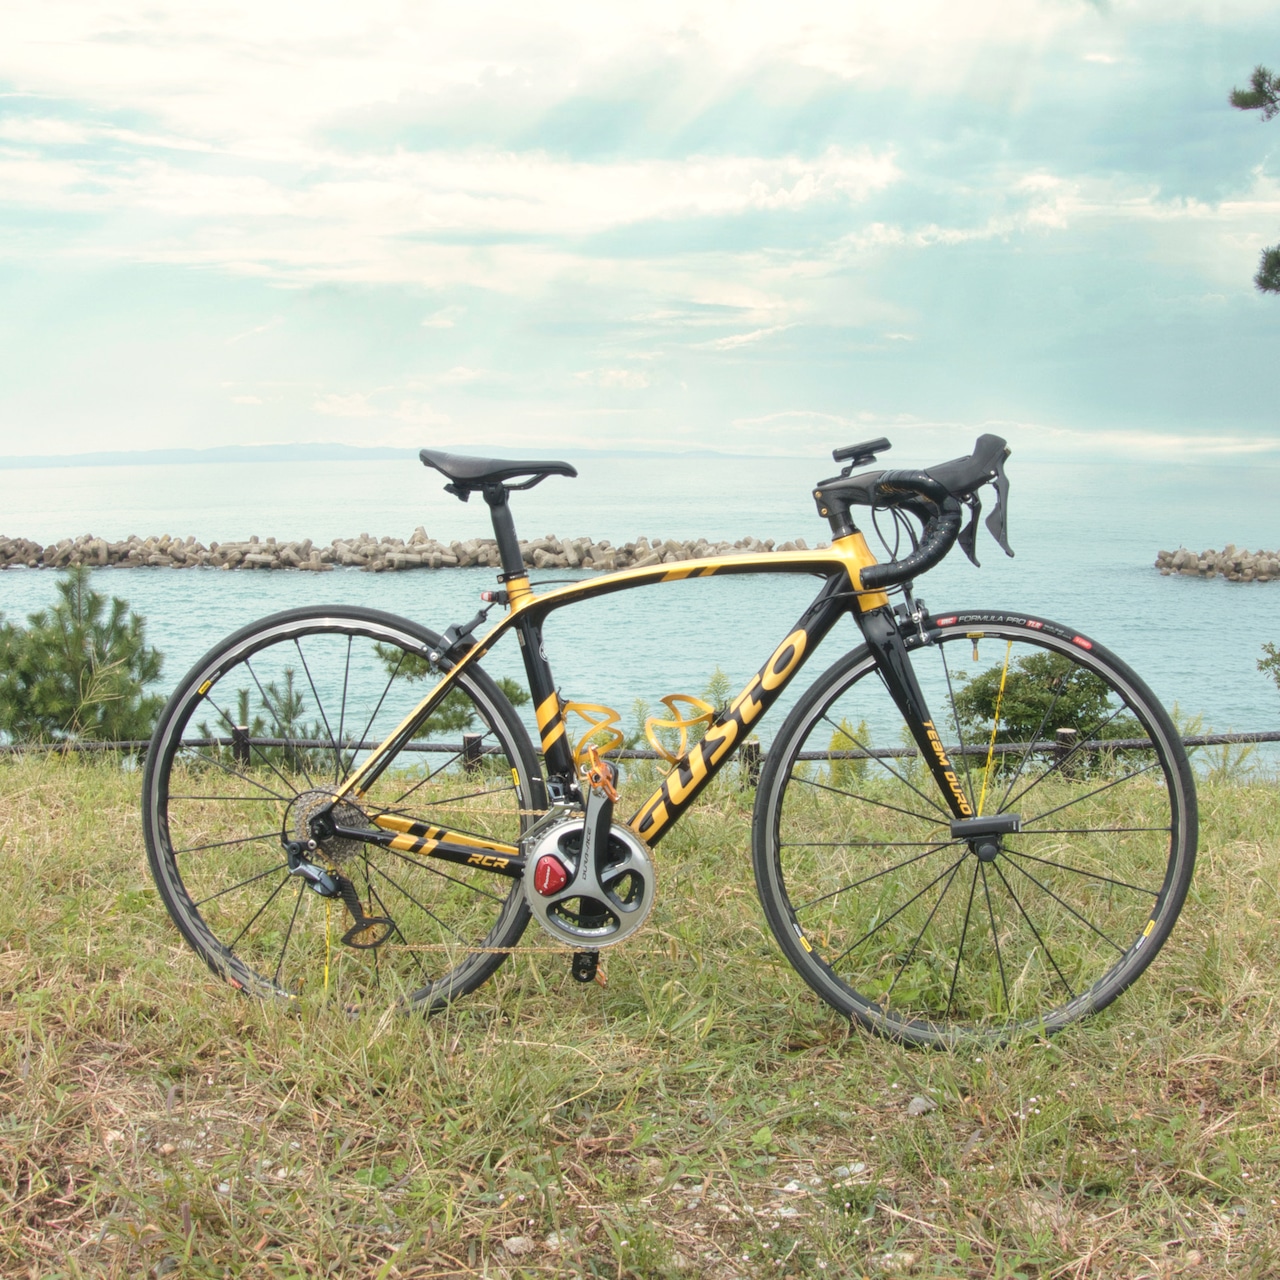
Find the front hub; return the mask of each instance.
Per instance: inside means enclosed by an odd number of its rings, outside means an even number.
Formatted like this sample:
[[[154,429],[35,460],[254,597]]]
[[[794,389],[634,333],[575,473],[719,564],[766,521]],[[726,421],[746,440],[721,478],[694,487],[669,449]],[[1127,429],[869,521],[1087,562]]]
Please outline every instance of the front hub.
[[[963,819],[953,819],[950,824],[952,839],[966,841],[970,849],[981,862],[987,863],[995,861],[1001,852],[1003,839],[1006,835],[1015,834],[1021,831],[1021,814],[999,814],[994,816]]]

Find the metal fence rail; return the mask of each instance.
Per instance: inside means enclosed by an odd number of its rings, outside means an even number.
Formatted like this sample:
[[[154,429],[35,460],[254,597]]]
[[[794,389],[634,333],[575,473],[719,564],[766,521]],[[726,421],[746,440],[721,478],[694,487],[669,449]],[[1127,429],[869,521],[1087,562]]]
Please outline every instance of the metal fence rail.
[[[1073,730],[1060,730],[1055,738],[1021,743],[996,743],[994,754],[1088,752],[1135,750],[1151,745],[1148,738],[1094,739],[1078,741]],[[61,740],[49,742],[0,744],[0,755],[15,755],[36,752],[145,754],[150,740],[105,741]],[[240,735],[184,739],[183,746],[199,748],[230,748],[247,756],[251,748],[288,748],[333,751],[339,744],[329,739],[293,739]],[[1280,730],[1191,735],[1181,739],[1187,748],[1280,743]],[[803,761],[910,758],[919,754],[912,746],[800,752],[798,758]],[[471,759],[498,752],[500,748],[482,745],[481,735],[465,735],[462,741],[449,743],[410,742],[401,749],[409,752],[455,755]],[[612,758],[626,760],[658,760],[667,758],[652,750],[626,748],[609,753]],[[989,744],[981,743],[946,748],[952,756],[987,756]],[[374,740],[344,740],[339,746],[342,752],[371,751],[381,743]],[[745,749],[758,743],[749,739],[741,748]]]

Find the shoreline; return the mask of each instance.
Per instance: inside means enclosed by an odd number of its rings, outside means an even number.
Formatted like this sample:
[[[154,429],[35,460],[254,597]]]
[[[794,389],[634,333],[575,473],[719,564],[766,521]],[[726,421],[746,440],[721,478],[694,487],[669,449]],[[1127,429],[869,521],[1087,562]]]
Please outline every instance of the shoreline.
[[[462,567],[500,567],[496,543],[491,537],[444,543],[429,537],[420,525],[408,540],[363,534],[318,547],[311,539],[279,541],[273,537],[202,544],[193,537],[181,539],[167,535],[111,541],[88,534],[44,546],[29,539],[0,536],[0,570],[22,567],[31,569],[163,567],[325,572],[337,567],[352,567],[374,572]],[[607,571],[745,552],[764,553],[811,549],[803,537],[781,543],[748,537],[733,542],[699,539],[651,541],[643,537],[616,547],[608,539],[546,537],[520,541],[523,562],[533,569],[562,568]],[[819,541],[816,550],[830,545]]]

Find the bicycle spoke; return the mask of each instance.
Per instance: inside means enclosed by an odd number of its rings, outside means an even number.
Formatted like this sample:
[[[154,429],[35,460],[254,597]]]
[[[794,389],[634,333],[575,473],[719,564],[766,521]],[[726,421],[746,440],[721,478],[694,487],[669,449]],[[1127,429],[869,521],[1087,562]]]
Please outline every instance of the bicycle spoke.
[[[1081,868],[1073,867],[1018,850],[1006,847],[1001,851],[1005,854],[1027,859],[1064,871],[1128,889],[1158,899],[1160,891],[1137,885],[1098,873],[1087,871]]]
[[[999,931],[996,921],[990,893],[990,888],[986,872],[986,864],[979,859],[979,868],[981,873],[988,912],[992,928],[992,937],[1006,1010],[1012,1017],[1013,1009],[1008,990],[1002,955],[999,943]]]
[[[241,888],[265,878],[271,875],[283,872],[287,874],[289,869],[287,863],[281,863],[222,889],[215,893],[200,899],[193,904],[197,907],[201,907]]]
[[[975,858],[975,864],[965,911],[960,940],[948,995],[947,1005],[943,1017],[949,1017],[953,1006],[954,996],[964,952],[972,905],[978,876],[978,872],[981,862]]]
[[[288,882],[290,877],[286,877],[272,892],[232,941],[226,949],[229,954],[234,953],[235,947],[249,929],[259,918]],[[298,886],[299,893],[301,893],[303,886],[300,880]]]
[[[302,901],[301,885],[299,885],[300,892],[296,896],[294,906],[281,948],[280,954],[276,966],[274,976],[275,982],[279,982],[284,959]]]
[[[278,737],[288,741],[293,735],[286,731],[285,723],[281,719],[277,708],[268,696],[250,662],[246,657],[243,665],[253,680],[259,691],[263,706],[269,711],[278,731]],[[303,775],[307,779],[308,788],[314,790],[315,784],[305,763],[305,756],[300,755],[298,759]],[[290,675],[289,669],[285,667],[285,676]]]
[[[345,725],[350,671],[350,665],[353,637],[348,634],[344,663],[343,682],[340,706],[339,725],[335,747],[335,764],[334,783],[339,785],[348,768],[344,763],[341,747]]]
[[[394,806],[402,805],[412,795],[427,783],[452,766],[464,759],[465,749],[461,749],[455,753],[451,754],[443,763],[433,770],[429,770],[425,776],[389,803]],[[483,734],[479,735],[481,744],[494,733],[490,727]]]
[[[950,866],[946,868],[920,890],[889,915],[882,920],[837,957],[831,964],[832,969],[851,953],[920,898],[964,860],[967,853]]]
[[[1066,979],[1052,954],[1017,895],[1014,891],[997,863],[993,863],[993,868],[998,876],[1050,962],[1067,992],[1069,997],[1074,999],[1075,993]]]
[[[801,912],[850,890],[858,887],[915,863],[935,852],[948,848],[954,848],[957,842],[947,842],[937,844],[921,853],[894,865],[866,876],[856,881],[806,902],[794,908],[797,915]]]
[[[1065,682],[1059,681],[1050,704],[1043,714],[1035,732],[1031,734],[1018,761],[1018,765],[1005,790],[997,807],[997,812],[1004,812],[1011,792],[1022,774],[1035,742],[1040,740],[1050,719],[1057,707]]]
[[[1071,807],[1133,779],[1160,767],[1160,762],[1156,760],[1151,763],[1111,781],[1089,792],[1085,793],[1033,817],[1022,821],[1023,830],[1032,823],[1039,822],[1052,815]]]
[[[231,847],[263,840],[279,841],[280,834],[278,829],[273,829],[265,833],[219,841],[183,848],[176,848],[171,851],[175,857],[179,855],[199,852],[211,849]]]
[[[354,740],[358,743],[362,743],[368,738],[369,732],[380,711],[383,704],[403,664],[406,654],[402,652],[389,676],[386,684],[361,734]],[[348,773],[353,767],[359,748],[353,751],[348,764]]]
[[[938,811],[950,817],[950,812],[941,804],[935,800],[886,763],[883,757],[872,757],[869,748],[854,735],[833,722],[828,715],[824,714],[823,719],[842,736],[853,742],[858,749],[867,753],[867,758],[872,759],[900,783],[914,793],[923,801]]]
[[[1169,825],[1157,826],[1107,826],[1068,828],[1039,828],[1033,831],[1018,833],[1036,836],[1077,834],[1092,835],[1105,835],[1127,833],[1146,833],[1155,832],[1168,833],[1172,830]]]
[[[368,876],[369,867],[366,863],[366,877],[369,893],[373,901],[377,903],[379,910],[383,917],[392,920],[395,933],[407,947],[411,945],[395,920],[390,909],[386,904]],[[407,954],[423,979],[424,985],[430,985],[431,977],[429,972],[416,951],[408,950]],[[381,947],[375,950],[375,962],[376,964]]]
[[[317,690],[299,640],[295,636],[294,645],[300,659],[324,726],[337,757],[339,751],[338,742],[333,733],[318,690]]]
[[[1026,787],[1008,800],[1007,805],[1012,807],[1043,782],[1056,774],[1060,775],[1083,753],[1083,744],[1087,741],[1096,741],[1098,733],[1114,722],[1125,709],[1127,704],[1121,703],[1106,719],[1091,727],[1087,734],[1082,731],[1075,746],[1060,759],[1055,759],[1053,764],[1034,779],[1030,781]]]
[[[381,867],[370,862],[370,868],[386,880],[404,897],[426,915],[436,922],[441,928],[456,937],[462,945],[470,949],[476,944],[471,943],[411,894]]]
[[[296,787],[280,772],[266,755],[261,747],[250,740],[249,745],[251,751],[257,751],[260,760],[279,780],[286,788],[293,792],[294,796],[299,794]],[[234,722],[211,697],[207,695],[206,700],[230,729],[236,728]]]
[[[839,848],[843,849],[868,848],[884,848],[889,846],[883,839],[876,841],[818,841],[804,842],[800,841],[779,843],[779,849],[813,848]],[[893,848],[928,847],[932,848],[943,847],[938,841],[915,841],[894,839],[890,843]]]
[[[257,780],[231,767],[214,757],[196,751],[194,759],[216,766],[228,774],[240,779],[266,793],[266,795],[286,805],[298,794],[294,791],[292,797],[281,795]],[[247,799],[262,799],[262,797],[243,797]],[[292,792],[291,784],[282,779]]]
[[[948,879],[920,931],[912,943],[907,955],[899,967],[888,989],[881,998],[881,1004],[888,1004],[899,979],[913,958],[920,941],[927,931],[947,894],[963,860],[956,861]]]
[[[813,787],[907,816],[912,817],[933,826],[944,825],[939,819],[927,814],[922,814],[867,796],[835,787],[793,773],[790,780],[803,783]]]
[[[171,793],[168,798],[170,802],[179,801],[209,801],[238,803],[243,802],[266,802],[277,800],[287,804],[289,800],[271,793],[264,795],[197,795],[175,794]]]
[[[401,861],[446,880],[481,896],[488,898],[501,905],[505,903],[506,899],[502,897],[491,893],[475,884],[462,880],[443,871],[439,868],[428,863],[421,862],[411,857],[399,850],[390,849],[386,850]]]
[[[1094,925],[1038,879],[1016,863],[1010,862],[1009,865],[1014,868],[1057,902],[1068,912],[1116,950],[1119,954],[1123,955],[1125,950]]]

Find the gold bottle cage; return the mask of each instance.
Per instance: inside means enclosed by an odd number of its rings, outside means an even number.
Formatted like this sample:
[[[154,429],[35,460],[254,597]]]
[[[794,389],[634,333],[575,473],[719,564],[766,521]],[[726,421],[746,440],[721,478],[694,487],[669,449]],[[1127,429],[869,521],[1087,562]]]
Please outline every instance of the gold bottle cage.
[[[650,716],[644,722],[644,735],[657,755],[673,765],[686,755],[689,744],[689,731],[699,726],[709,726],[715,719],[716,709],[704,700],[688,694],[672,694],[659,699],[669,712],[668,717]],[[568,701],[562,704],[560,711],[562,719],[573,714],[589,726],[577,740],[573,753],[576,765],[581,769],[589,763],[592,747],[603,757],[625,745],[625,737],[620,727],[621,719],[617,710],[602,704]],[[664,733],[678,733],[678,745],[671,746],[660,736]]]
[[[688,731],[699,725],[709,726],[715,718],[716,710],[710,703],[691,695],[673,694],[660,699],[670,713],[670,718],[647,717],[644,727],[645,735],[653,750],[670,763],[675,764],[686,755],[688,744]],[[678,747],[672,750],[664,743],[659,735],[659,730],[678,731],[679,737]],[[684,715],[676,703],[683,703],[694,709],[696,714]]]
[[[575,763],[580,769],[590,763],[590,751],[592,747],[602,756],[623,746],[626,739],[619,727],[620,717],[617,711],[602,704],[569,701],[564,703],[561,710],[562,717],[572,714],[586,722],[589,728],[578,740],[573,752]]]

